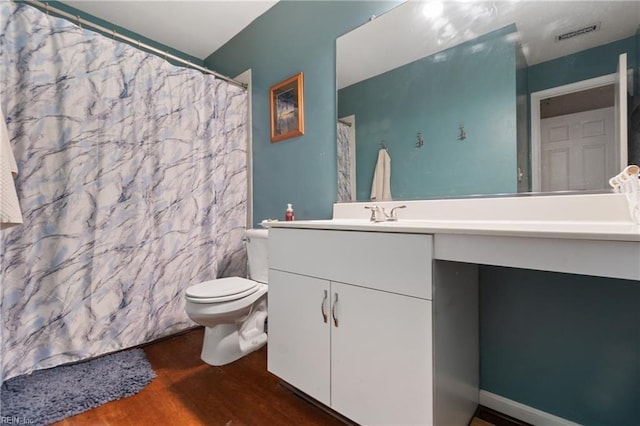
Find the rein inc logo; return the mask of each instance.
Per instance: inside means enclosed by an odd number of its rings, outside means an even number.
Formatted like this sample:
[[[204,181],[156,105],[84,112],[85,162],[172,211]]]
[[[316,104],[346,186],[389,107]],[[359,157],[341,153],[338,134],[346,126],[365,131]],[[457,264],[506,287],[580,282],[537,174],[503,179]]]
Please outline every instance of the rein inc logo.
[[[26,417],[12,416],[0,416],[0,424],[10,424],[17,425],[30,424],[34,424],[35,422],[34,420]]]

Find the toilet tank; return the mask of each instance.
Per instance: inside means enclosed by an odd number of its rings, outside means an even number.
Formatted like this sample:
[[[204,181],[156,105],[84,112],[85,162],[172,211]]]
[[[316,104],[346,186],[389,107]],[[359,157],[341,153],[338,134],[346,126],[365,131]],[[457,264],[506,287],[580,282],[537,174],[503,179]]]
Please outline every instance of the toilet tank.
[[[248,229],[246,232],[246,240],[248,264],[248,278],[261,283],[268,283],[268,229]]]

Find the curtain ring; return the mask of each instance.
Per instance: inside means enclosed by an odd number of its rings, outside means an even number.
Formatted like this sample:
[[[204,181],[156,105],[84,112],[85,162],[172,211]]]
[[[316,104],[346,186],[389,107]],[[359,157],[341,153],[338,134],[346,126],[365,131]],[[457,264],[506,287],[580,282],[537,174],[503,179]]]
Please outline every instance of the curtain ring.
[[[49,3],[45,3],[45,7],[47,16],[49,17]]]
[[[164,60],[167,60],[168,52],[166,49],[164,53]]]
[[[81,17],[80,19],[79,15],[76,15],[77,22],[77,26],[78,25],[81,30],[82,28]]]
[[[112,40],[115,40],[116,33],[115,29],[112,29]]]

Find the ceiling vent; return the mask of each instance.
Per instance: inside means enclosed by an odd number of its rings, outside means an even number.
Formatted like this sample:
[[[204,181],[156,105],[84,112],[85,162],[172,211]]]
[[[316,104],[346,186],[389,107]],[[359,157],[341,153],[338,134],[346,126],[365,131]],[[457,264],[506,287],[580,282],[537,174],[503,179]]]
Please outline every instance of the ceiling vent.
[[[578,29],[575,29],[559,35],[555,35],[555,42],[566,40],[578,36],[594,32],[600,30],[600,21],[583,27]]]

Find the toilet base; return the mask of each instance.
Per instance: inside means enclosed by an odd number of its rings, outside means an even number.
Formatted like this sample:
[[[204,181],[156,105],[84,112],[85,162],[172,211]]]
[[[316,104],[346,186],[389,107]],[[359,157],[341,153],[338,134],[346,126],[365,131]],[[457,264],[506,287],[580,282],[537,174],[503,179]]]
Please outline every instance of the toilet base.
[[[266,344],[267,340],[267,335],[265,332],[265,321],[267,317],[267,310],[266,301],[262,300],[255,308],[244,321],[238,322],[231,324],[220,324],[213,327],[205,327],[204,341],[201,355],[201,359],[206,363],[213,366],[221,366],[232,362],[260,348]]]

